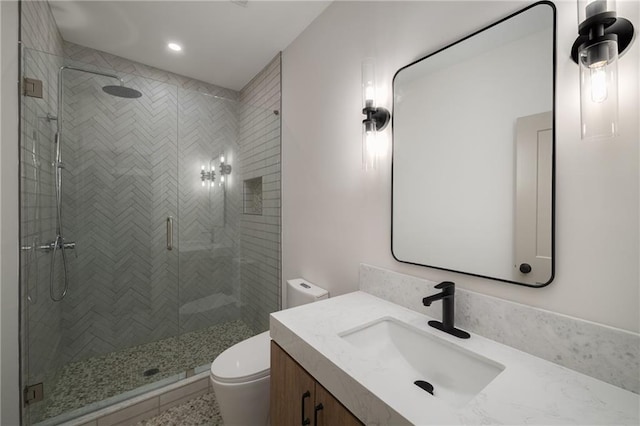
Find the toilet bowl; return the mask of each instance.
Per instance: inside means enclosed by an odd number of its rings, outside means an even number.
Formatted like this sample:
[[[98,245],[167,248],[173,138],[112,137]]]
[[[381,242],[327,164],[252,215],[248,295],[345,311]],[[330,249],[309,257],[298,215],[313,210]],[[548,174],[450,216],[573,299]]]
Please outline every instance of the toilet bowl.
[[[223,352],[211,364],[210,379],[220,410],[225,426],[248,425],[269,425],[270,347],[269,330],[236,344]],[[328,298],[328,292],[302,279],[287,280],[287,306],[292,307]]]
[[[230,425],[268,424],[269,411],[270,361],[269,357],[270,345],[269,331],[266,331],[243,341],[231,347],[218,356],[212,364],[210,378],[215,393],[216,399],[220,407],[225,426]]]

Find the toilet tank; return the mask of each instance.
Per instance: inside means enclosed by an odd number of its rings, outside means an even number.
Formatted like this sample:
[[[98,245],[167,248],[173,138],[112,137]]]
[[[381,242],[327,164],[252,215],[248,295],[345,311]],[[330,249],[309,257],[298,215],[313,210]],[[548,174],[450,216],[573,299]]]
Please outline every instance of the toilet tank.
[[[287,288],[286,293],[287,299],[287,307],[289,308],[329,298],[329,294],[328,291],[313,284],[301,278],[294,279],[287,280]]]

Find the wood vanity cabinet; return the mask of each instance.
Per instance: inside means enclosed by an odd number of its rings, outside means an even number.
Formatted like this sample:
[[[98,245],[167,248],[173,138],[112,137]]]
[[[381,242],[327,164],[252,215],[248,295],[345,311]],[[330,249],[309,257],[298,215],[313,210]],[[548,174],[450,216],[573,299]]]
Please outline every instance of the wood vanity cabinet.
[[[334,397],[280,347],[272,341],[271,346],[270,408],[271,426],[307,425],[312,426],[355,426],[363,424]]]

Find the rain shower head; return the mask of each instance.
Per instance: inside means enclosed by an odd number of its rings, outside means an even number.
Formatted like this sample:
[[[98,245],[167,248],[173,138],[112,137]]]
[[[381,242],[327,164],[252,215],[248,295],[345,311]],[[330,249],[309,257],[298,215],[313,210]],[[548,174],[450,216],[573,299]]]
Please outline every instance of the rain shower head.
[[[62,99],[63,91],[62,93],[63,84],[62,75],[64,70],[72,70],[112,78],[120,81],[120,85],[108,85],[103,87],[104,92],[113,96],[131,99],[141,97],[142,93],[134,89],[124,86],[124,80],[116,74],[104,73],[100,71],[96,71],[72,66],[65,65],[65,66],[60,67],[58,75],[58,110],[61,111],[62,107]],[[57,121],[60,125],[61,120]]]
[[[137,90],[121,85],[108,85],[101,88],[104,92],[113,96],[132,99],[133,98],[138,98],[142,96],[142,93]]]

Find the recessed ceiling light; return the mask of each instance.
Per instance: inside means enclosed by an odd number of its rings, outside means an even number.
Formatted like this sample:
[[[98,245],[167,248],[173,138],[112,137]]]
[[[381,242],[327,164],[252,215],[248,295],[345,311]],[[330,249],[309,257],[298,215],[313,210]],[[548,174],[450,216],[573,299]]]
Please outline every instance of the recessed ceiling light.
[[[168,48],[174,51],[180,51],[182,50],[182,46],[176,43],[168,43]]]

